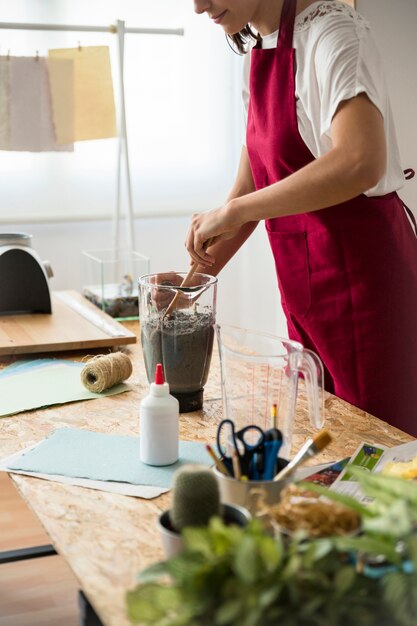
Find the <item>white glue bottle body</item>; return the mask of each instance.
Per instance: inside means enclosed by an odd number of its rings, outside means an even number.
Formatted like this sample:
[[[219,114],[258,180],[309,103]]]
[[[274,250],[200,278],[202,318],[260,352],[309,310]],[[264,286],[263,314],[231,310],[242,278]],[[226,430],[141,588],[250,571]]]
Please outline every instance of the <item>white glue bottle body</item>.
[[[146,464],[156,466],[170,465],[176,462],[179,457],[179,401],[169,394],[169,385],[164,380],[162,365],[157,363],[155,375],[155,382],[151,383],[149,393],[142,401],[140,405],[140,460]]]

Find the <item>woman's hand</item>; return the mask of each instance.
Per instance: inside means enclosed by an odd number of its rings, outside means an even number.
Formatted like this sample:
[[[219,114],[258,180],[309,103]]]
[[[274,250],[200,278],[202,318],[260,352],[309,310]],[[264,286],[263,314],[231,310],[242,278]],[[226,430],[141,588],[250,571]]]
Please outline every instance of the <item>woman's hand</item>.
[[[186,275],[180,275],[174,272],[166,272],[152,276],[150,282],[154,285],[151,290],[151,301],[158,311],[160,311],[167,308],[175,296],[178,294],[175,303],[175,309],[180,308],[189,308],[194,302],[195,298],[194,294],[184,293],[174,288],[181,285]],[[199,276],[195,276],[187,283],[189,287],[198,286],[200,282]]]
[[[243,222],[239,223],[233,208],[233,200],[222,207],[203,213],[193,215],[186,239],[185,246],[193,261],[199,265],[208,266],[212,266],[215,262],[215,258],[204,249],[210,239],[210,246],[217,241],[222,240],[233,239],[236,235]]]

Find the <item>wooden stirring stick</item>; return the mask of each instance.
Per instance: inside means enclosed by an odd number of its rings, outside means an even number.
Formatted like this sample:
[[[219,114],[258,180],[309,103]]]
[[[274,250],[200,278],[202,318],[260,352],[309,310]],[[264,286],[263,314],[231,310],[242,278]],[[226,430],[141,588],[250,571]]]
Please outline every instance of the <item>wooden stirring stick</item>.
[[[189,271],[183,281],[181,282],[180,287],[187,287],[191,281],[198,266],[198,263],[193,263]],[[162,319],[169,315],[174,307],[177,300],[179,296],[180,291],[177,291],[169,304],[162,317]]]
[[[189,271],[179,287],[185,287],[189,286],[199,264],[194,262],[191,266]],[[162,321],[172,311],[179,296],[180,292],[178,290],[175,295],[169,304],[162,317]],[[205,252],[210,245],[211,245],[213,238],[208,239],[203,248]]]

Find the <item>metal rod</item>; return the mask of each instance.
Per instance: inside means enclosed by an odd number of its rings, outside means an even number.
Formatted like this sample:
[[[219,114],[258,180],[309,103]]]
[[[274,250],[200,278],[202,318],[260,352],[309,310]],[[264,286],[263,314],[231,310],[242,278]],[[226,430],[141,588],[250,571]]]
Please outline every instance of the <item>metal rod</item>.
[[[103,26],[81,25],[43,24],[25,23],[0,22],[0,29],[29,30],[57,31],[74,32],[109,32],[115,34],[117,33],[117,25]],[[125,28],[125,34],[171,35],[184,36],[184,29],[180,28],[174,29],[148,28]]]
[[[126,221],[127,229],[127,238],[129,251],[132,252],[135,250],[134,220],[132,192],[130,170],[127,130],[126,119],[125,93],[124,82],[124,46],[125,24],[123,20],[118,20],[117,23],[118,38],[119,58],[120,103],[120,134],[123,149],[122,156],[124,155],[126,183],[127,191],[128,208]],[[134,274],[132,266],[131,271],[132,277]]]
[[[23,560],[38,558],[43,557],[56,555],[57,553],[54,547],[50,544],[44,545],[12,550],[8,551],[4,551],[0,552],[0,565],[3,564],[15,562]]]

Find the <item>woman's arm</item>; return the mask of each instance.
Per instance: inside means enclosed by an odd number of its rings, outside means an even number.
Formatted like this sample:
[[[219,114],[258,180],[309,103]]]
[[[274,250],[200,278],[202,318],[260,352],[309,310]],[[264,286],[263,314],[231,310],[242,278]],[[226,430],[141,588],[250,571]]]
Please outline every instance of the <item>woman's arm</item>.
[[[225,237],[230,232],[250,222],[265,219],[314,211],[347,201],[375,186],[384,174],[386,167],[386,147],[383,116],[364,93],[359,95],[342,103],[333,118],[331,131],[333,147],[329,152],[283,180],[258,191],[254,191],[241,197],[230,199],[224,206],[205,213],[194,216],[187,240],[187,249],[194,261],[205,263],[209,262],[216,263],[215,246],[210,247],[210,254],[203,252],[203,244],[210,238]]]
[[[197,268],[197,271],[206,272],[216,276],[240,248],[257,226],[258,221],[246,221],[245,223],[223,234],[223,238],[216,241],[210,247],[210,255],[203,252],[205,260],[208,261],[209,265],[205,264]],[[226,205],[236,199],[252,193],[255,189],[246,146],[242,147],[238,170],[234,184],[227,199]],[[216,259],[214,263],[210,262],[212,258]],[[189,235],[192,228],[191,225]]]

